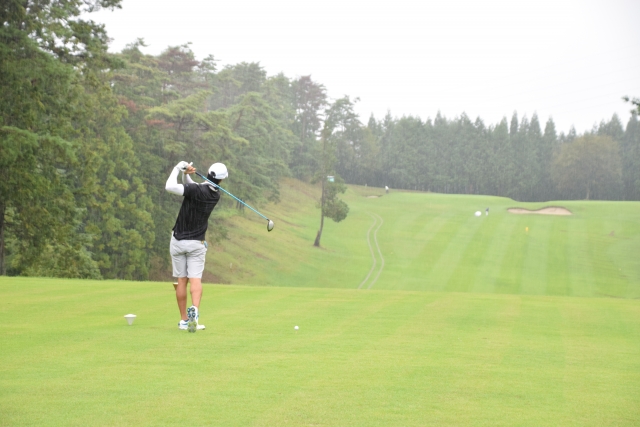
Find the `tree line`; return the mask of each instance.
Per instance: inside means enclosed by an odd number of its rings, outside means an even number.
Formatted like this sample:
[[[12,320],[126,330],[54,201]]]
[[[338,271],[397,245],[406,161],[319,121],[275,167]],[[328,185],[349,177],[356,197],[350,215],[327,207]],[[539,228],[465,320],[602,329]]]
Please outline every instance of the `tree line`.
[[[536,114],[519,119],[515,112],[509,122],[505,117],[497,125],[487,125],[479,118],[472,120],[464,114],[452,120],[438,114],[433,120],[414,117],[393,118],[388,114],[382,121],[371,117],[365,127],[355,128],[350,143],[338,146],[338,173],[349,183],[445,193],[478,194],[505,196],[521,201],[540,201],[573,199],[640,200],[640,132],[637,113],[633,112],[625,127],[617,115],[581,135],[577,135],[573,127],[568,134],[558,133],[552,118],[548,119],[543,128]]]
[[[213,56],[198,60],[188,45],[168,47],[160,55],[143,54],[144,40],[136,40],[118,54],[107,53],[107,29],[85,18],[93,10],[119,7],[122,0],[7,0],[0,5],[0,248],[0,274],[146,280],[169,268],[168,243],[180,200],[164,192],[164,183],[172,167],[180,160],[194,161],[201,171],[217,160],[228,165],[231,179],[224,185],[239,198],[256,205],[279,199],[278,182],[284,175],[322,184],[321,217],[344,220],[349,208],[337,197],[347,183],[449,193],[494,194],[527,201],[572,198],[640,200],[640,131],[636,113],[624,127],[616,116],[584,135],[557,134],[552,119],[547,122],[543,132],[536,116],[487,125],[464,115],[450,120],[439,115],[425,121],[415,117],[371,117],[365,125],[354,111],[356,98],[329,99],[325,87],[308,76],[291,78],[281,74],[269,76],[259,63],[241,63],[220,68]],[[235,203],[224,198],[211,220],[209,238],[225,238],[225,217],[236,214]],[[322,227],[315,238],[319,245]]]

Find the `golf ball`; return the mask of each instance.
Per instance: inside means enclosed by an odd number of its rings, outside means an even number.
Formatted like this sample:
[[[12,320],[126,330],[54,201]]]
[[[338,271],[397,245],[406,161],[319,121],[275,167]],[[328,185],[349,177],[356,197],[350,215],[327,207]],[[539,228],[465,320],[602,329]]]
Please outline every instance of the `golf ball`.
[[[475,216],[479,217],[480,215],[481,217],[481,212],[480,211],[476,211],[475,214]]]
[[[298,325],[294,326],[294,330],[298,330],[300,328],[297,326]]]

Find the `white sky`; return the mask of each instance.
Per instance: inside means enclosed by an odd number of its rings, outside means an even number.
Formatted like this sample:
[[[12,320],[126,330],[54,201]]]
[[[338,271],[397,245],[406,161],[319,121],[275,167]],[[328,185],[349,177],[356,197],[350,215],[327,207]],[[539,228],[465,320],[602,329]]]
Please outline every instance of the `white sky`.
[[[632,106],[620,100],[625,95],[640,97],[640,0],[421,0],[368,1],[326,0],[319,2],[299,0],[123,0],[123,9],[90,14],[90,18],[105,24],[112,41],[110,51],[119,51],[137,38],[143,38],[149,46],[144,52],[156,55],[167,47],[190,43],[199,60],[212,53],[221,66],[243,62],[259,62],[271,76],[280,72],[291,78],[311,74],[313,80],[325,85],[331,98],[347,95],[360,98],[356,110],[365,124],[372,112],[380,120],[389,110],[394,118],[406,115],[432,119],[439,110],[450,119],[465,112],[474,120],[478,115],[488,124],[496,124],[504,115],[509,119],[515,109],[520,117],[537,112],[543,125],[551,115],[559,131],[568,131],[573,124],[579,133],[617,112],[625,126]]]

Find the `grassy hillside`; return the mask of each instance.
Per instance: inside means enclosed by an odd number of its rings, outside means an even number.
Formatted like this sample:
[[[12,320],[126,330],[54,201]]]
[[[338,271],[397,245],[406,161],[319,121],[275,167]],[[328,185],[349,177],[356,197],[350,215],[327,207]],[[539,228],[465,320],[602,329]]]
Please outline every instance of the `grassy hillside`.
[[[326,220],[321,250],[312,246],[319,223],[319,210],[315,207],[320,189],[292,180],[283,183],[281,204],[267,205],[262,211],[276,222],[275,230],[267,234],[265,222],[248,210],[244,216],[232,219],[228,239],[210,249],[208,264],[210,281],[253,285],[388,289],[474,292],[510,294],[640,297],[640,203],[583,201],[536,203],[522,203],[499,197],[434,194],[392,191],[389,195],[376,188],[350,186],[345,198],[350,207],[349,217],[341,223]],[[572,212],[572,216],[516,215],[506,212],[509,207],[541,208],[545,206],[564,206]],[[371,243],[376,262],[375,267],[368,242]],[[472,214],[479,209],[483,214],[479,219]]]
[[[166,283],[15,278],[1,277],[0,282],[0,426],[173,426],[177,425],[254,426],[545,426],[637,426],[640,422],[640,304],[627,299],[431,292],[205,285],[201,314],[207,330],[192,334],[177,329],[177,311],[171,285]],[[139,316],[129,327],[122,315],[132,312]]]

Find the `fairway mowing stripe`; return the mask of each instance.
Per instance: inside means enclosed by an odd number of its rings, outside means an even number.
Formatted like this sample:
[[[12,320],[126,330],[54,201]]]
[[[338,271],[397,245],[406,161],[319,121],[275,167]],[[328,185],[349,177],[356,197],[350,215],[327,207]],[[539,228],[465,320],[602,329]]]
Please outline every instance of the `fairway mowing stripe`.
[[[571,249],[569,252],[569,258],[570,272],[569,276],[572,296],[582,296],[589,297],[594,296],[595,285],[593,269],[590,262],[588,250],[588,242],[585,220],[580,218],[571,218],[568,227],[569,232],[568,241],[568,245]]]
[[[459,265],[464,265],[466,268],[456,270],[456,274],[449,280],[445,289],[446,291],[463,292],[469,292],[471,287],[478,281],[479,270],[483,264],[487,262],[486,255],[487,249],[492,242],[500,225],[507,215],[503,214],[490,216],[485,216],[478,220],[483,222],[474,237],[469,243],[465,249]]]
[[[361,282],[357,289],[361,289],[364,283],[368,280],[376,265],[377,261],[373,250],[371,245],[370,234],[371,231],[376,224],[377,220],[372,214],[368,213],[366,214],[370,215],[373,219],[374,221],[373,223],[370,227],[367,232],[367,242],[372,258],[372,266],[364,280]]]
[[[570,269],[568,244],[569,238],[569,234],[568,230],[570,218],[565,217],[560,221],[554,222],[550,236],[550,240],[547,263],[548,264],[547,273],[548,278],[547,285],[545,292],[546,295],[562,295],[571,296],[570,286]]]
[[[588,248],[589,258],[594,269],[594,296],[599,296],[630,297],[629,286],[629,282],[623,278],[615,262],[609,255],[609,248],[615,243],[615,237],[608,234],[615,226],[610,223],[600,216],[598,220],[594,220],[589,223],[588,244]],[[612,223],[617,224],[621,222],[614,219]],[[636,254],[639,248],[636,248]]]
[[[562,334],[562,330],[566,325],[563,320],[559,307],[564,301],[560,299],[539,298],[534,296],[521,299],[518,316],[511,324],[511,335],[508,346],[503,350],[501,364],[504,370],[513,370],[515,375],[498,385],[502,390],[511,390],[511,395],[520,395],[525,398],[529,407],[544,408],[547,413],[561,413],[564,402],[564,387],[562,383],[566,366],[566,349]],[[536,386],[531,386],[535,380]]]
[[[479,229],[483,222],[477,218],[473,216],[460,225],[457,233],[449,242],[446,248],[438,259],[428,276],[424,284],[428,286],[426,289],[440,291],[444,289],[455,272],[463,256],[464,251]]]
[[[440,217],[433,217],[432,211],[423,212],[418,209],[419,215],[412,212],[392,212],[387,219],[387,226],[383,237],[389,236],[391,238],[386,241],[387,255],[390,264],[386,268],[384,280],[376,288],[395,289],[406,277],[403,270],[420,271],[425,265],[425,258],[423,251],[429,247],[429,242],[433,235],[433,223]],[[405,290],[416,289],[412,287],[404,287]],[[423,277],[422,273],[416,277]]]
[[[433,218],[427,223],[422,228],[415,236],[415,239],[424,242],[420,251],[416,251],[410,265],[406,268],[413,270],[423,267],[426,267],[425,276],[433,269],[434,263],[429,264],[429,252],[433,250],[433,240],[443,228],[445,226],[450,222],[453,216],[452,211],[446,211]]]
[[[245,351],[249,348],[256,349],[246,354],[250,361],[231,357],[226,360],[227,365],[222,369],[223,375],[216,377],[212,397],[219,402],[226,389],[237,390],[238,384],[251,384],[263,389],[271,382],[280,380],[284,372],[297,374],[286,380],[287,388],[276,396],[269,396],[271,404],[260,413],[245,416],[257,417],[261,422],[253,425],[279,425],[278,421],[272,424],[263,421],[273,409],[290,411],[306,400],[301,393],[310,388],[316,394],[326,391],[330,397],[339,392],[331,386],[332,381],[344,384],[342,379],[351,377],[366,383],[368,378],[355,376],[362,359],[344,357],[350,354],[378,354],[370,349],[376,341],[394,335],[402,325],[385,320],[399,312],[402,319],[412,311],[406,309],[405,304],[412,305],[416,311],[439,297],[430,294],[418,299],[410,293],[395,294],[380,301],[378,291],[362,294],[353,290],[338,294],[348,300],[327,301],[329,307],[319,311],[317,300],[337,293],[315,290],[307,293],[295,292],[291,294],[312,296],[303,304],[294,305],[284,304],[284,311],[278,311],[279,316],[295,316],[310,327],[302,329],[297,339],[273,339],[273,331],[249,334],[240,332],[235,328],[234,339],[238,340],[234,348]],[[272,317],[258,308],[259,317],[253,321],[264,329],[264,318]],[[354,339],[346,341],[340,337],[346,334],[353,334],[358,337],[364,334],[375,340]],[[328,376],[322,366],[340,370],[341,365],[344,372],[339,375]],[[236,400],[231,395],[227,404],[236,405],[240,409],[243,403]],[[319,349],[324,356],[310,365]],[[215,353],[229,353],[229,349],[219,349],[217,344]],[[318,401],[316,396],[308,396],[309,400]],[[371,301],[362,305],[363,297]],[[403,306],[404,310],[398,310],[397,306]],[[333,314],[327,316],[327,308]],[[326,404],[336,401],[331,398]],[[330,387],[319,387],[325,383]],[[342,346],[335,345],[342,342]]]
[[[507,237],[509,241],[507,250],[500,266],[500,272],[496,282],[495,293],[516,294],[520,294],[521,279],[524,262],[525,250],[527,242],[527,235],[525,230],[529,223],[529,218],[525,215],[517,215],[517,225],[514,233]]]
[[[398,403],[380,401],[380,391],[394,385],[389,375],[402,379],[409,377],[402,367],[395,370],[379,370],[381,363],[388,364],[390,359],[405,361],[407,355],[414,357],[412,350],[398,344],[397,339],[406,335],[408,329],[418,329],[421,336],[434,334],[427,323],[418,320],[431,314],[430,307],[442,298],[440,295],[407,293],[401,296],[396,295],[363,308],[349,316],[333,319],[339,322],[332,324],[312,338],[296,343],[298,351],[317,349],[322,344],[329,346],[322,359],[317,361],[316,365],[324,365],[325,369],[314,369],[306,365],[300,365],[293,359],[288,363],[307,373],[306,381],[302,381],[276,404],[261,413],[255,425],[281,425],[284,417],[293,425],[353,425],[354,420],[360,420],[361,413],[372,408],[360,408],[354,412],[353,401],[375,402],[379,405],[377,414],[373,416],[378,421],[368,420],[367,425],[379,425],[380,418],[386,420],[388,425],[397,424],[389,421],[395,416],[388,410]],[[334,347],[338,337],[345,334],[354,334],[354,345],[341,351],[348,351],[348,358]],[[419,354],[418,359],[424,363],[429,363],[428,357]],[[416,345],[415,340],[407,338],[406,342],[410,347]],[[370,339],[357,340],[364,334]],[[414,399],[419,400],[422,396],[413,395]],[[423,340],[418,340],[419,346]],[[354,394],[360,398],[354,399]]]
[[[391,236],[396,237],[387,242],[386,247],[393,247],[392,255],[385,272],[385,276],[377,288],[389,290],[424,290],[424,280],[435,263],[430,261],[442,252],[437,250],[437,242],[432,241],[444,227],[449,224],[453,215],[452,211],[448,210],[440,213],[434,217],[427,215],[411,218],[416,221],[409,224],[409,225],[420,230],[416,233],[410,233],[405,238],[408,242],[403,243],[404,239],[399,239],[393,231],[385,231],[385,236]],[[405,270],[415,272],[410,279],[402,274]],[[410,252],[406,251],[401,245],[415,249]],[[425,222],[419,222],[424,217],[430,218]],[[403,215],[400,222],[407,223]],[[404,286],[398,287],[398,283],[404,283]]]
[[[377,240],[377,233],[381,227],[383,223],[383,220],[379,215],[375,214],[373,214],[377,216],[380,221],[380,224],[374,233],[374,239],[377,250],[381,260],[381,265],[377,275],[376,276],[373,280],[368,287],[368,289],[371,289],[378,279],[380,275],[383,270],[385,263],[385,261],[380,249],[380,247]]]
[[[488,249],[480,273],[477,275],[471,290],[472,292],[489,293],[495,292],[495,288],[496,280],[506,253],[509,241],[508,236],[512,235],[517,224],[517,218],[511,216],[503,215],[500,223],[494,232],[494,236]],[[493,215],[492,218],[497,218],[497,215]]]
[[[522,266],[521,285],[521,294],[540,295],[545,295],[547,290],[547,275],[548,247],[550,236],[550,230],[554,222],[558,218],[541,216],[535,219],[529,233],[524,262]]]
[[[582,417],[578,419],[584,425],[626,425],[620,421],[611,423],[614,418],[625,419],[628,425],[640,426],[640,388],[636,385],[640,384],[640,345],[636,337],[640,336],[640,313],[637,302],[603,299],[567,298],[560,301],[563,316],[561,332],[565,343],[567,365],[564,370],[563,388],[568,407]],[[585,401],[595,402],[596,417],[583,415]]]
[[[636,259],[629,258],[626,254],[637,253],[640,249],[640,243],[637,238],[628,240],[621,240],[616,242],[609,247],[607,252],[609,257],[612,261],[619,275],[626,280],[627,287],[626,294],[627,298],[640,298],[640,259],[636,257]]]

